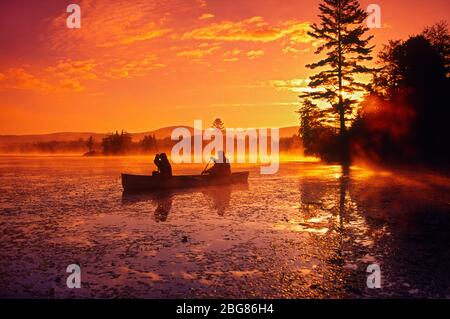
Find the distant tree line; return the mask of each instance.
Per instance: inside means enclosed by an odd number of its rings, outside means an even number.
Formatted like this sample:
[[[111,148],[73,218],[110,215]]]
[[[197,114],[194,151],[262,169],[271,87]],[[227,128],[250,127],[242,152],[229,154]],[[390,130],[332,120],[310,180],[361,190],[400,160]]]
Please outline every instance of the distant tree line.
[[[12,143],[4,144],[0,146],[0,153],[44,153],[48,154],[65,153],[81,153],[85,151],[86,147],[86,141],[80,138],[80,139],[69,141],[56,141],[34,142],[16,143]]]
[[[116,155],[139,154],[149,154],[155,151],[159,148],[167,150],[170,146],[170,139],[165,139],[157,140],[154,135],[150,135],[146,136],[141,140],[137,142],[132,142],[132,135],[126,132],[117,133],[111,133],[101,140],[97,141],[91,136],[87,139],[80,139],[69,141],[52,141],[38,142],[16,143],[11,143],[0,145],[0,153],[44,153],[48,154],[67,153],[76,153],[88,155]]]
[[[49,154],[66,153],[76,153],[83,154],[87,156],[98,156],[103,155],[107,156],[122,155],[149,155],[161,152],[166,152],[170,154],[172,147],[179,141],[173,141],[170,137],[158,139],[153,135],[144,136],[141,140],[134,142],[131,134],[124,131],[118,132],[110,133],[104,138],[100,140],[95,140],[92,136],[87,139],[81,139],[70,141],[54,141],[30,143],[13,143],[0,146],[0,153],[45,153]],[[298,154],[302,149],[302,143],[298,134],[291,137],[282,137],[279,141],[279,146],[280,152],[290,153],[291,152]],[[206,145],[210,141],[204,141],[202,145]],[[192,146],[195,141],[191,140]],[[248,139],[247,142],[246,140],[248,150]]]
[[[122,130],[120,134],[118,131],[109,134],[104,138],[102,140],[100,145],[102,150],[99,153],[102,155],[117,155],[140,154],[150,154],[160,149],[168,147],[167,140],[160,140],[158,141],[154,135],[148,135],[143,137],[143,139],[137,142],[133,142],[132,135],[127,132]],[[92,154],[90,148],[87,155]],[[94,155],[98,155],[94,150]],[[89,140],[87,145],[89,149]]]

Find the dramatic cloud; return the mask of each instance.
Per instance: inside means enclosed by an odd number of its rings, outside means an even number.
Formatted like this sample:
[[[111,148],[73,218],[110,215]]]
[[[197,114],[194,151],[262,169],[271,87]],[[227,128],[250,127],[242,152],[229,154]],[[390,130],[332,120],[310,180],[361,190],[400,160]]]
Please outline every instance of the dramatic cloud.
[[[230,57],[238,55],[243,51],[239,50],[241,49],[235,48],[231,50],[229,50],[224,52],[223,55],[225,57]]]
[[[63,78],[89,79],[97,79],[97,74],[95,73],[95,69],[97,65],[95,60],[91,59],[87,60],[73,60],[67,59],[58,61],[55,66],[49,66],[44,70],[49,74],[51,74],[56,77]]]
[[[267,85],[276,89],[279,91],[291,91],[297,93],[304,92],[304,91],[309,89],[308,85],[310,81],[309,79],[305,79],[297,78],[299,79],[283,80],[272,80],[264,83],[263,85]]]
[[[214,47],[206,48],[200,48],[187,50],[181,51],[177,53],[177,56],[181,57],[200,58],[213,54],[213,52],[218,50],[221,48],[218,46],[212,46]]]
[[[288,36],[292,41],[301,42],[311,42],[311,38],[306,34],[310,23],[294,21],[288,21],[275,25],[269,25],[262,17],[256,16],[251,18],[236,22],[230,21],[225,21],[218,23],[214,23],[201,27],[197,28],[182,35],[182,39],[210,40],[233,41],[271,42]]]
[[[224,58],[223,61],[228,62],[236,62],[240,59],[236,57],[232,57],[230,58]]]
[[[108,130],[114,127],[137,131],[178,123],[189,123],[200,118],[207,121],[219,115],[229,125],[259,125],[297,123],[298,116],[292,111],[280,112],[280,106],[298,101],[298,94],[312,89],[307,86],[311,71],[304,66],[317,60],[314,51],[320,43],[306,35],[311,23],[318,22],[318,2],[314,0],[263,0],[220,1],[216,0],[136,0],[130,1],[78,0],[81,10],[81,29],[69,29],[66,25],[68,1],[10,1],[2,9],[2,28],[8,31],[0,33],[2,44],[0,54],[0,131],[19,133],[12,123],[19,122],[24,126],[21,132],[30,132],[59,130],[61,126],[74,129]],[[416,1],[408,16],[402,15],[402,1],[385,1],[385,12],[394,13],[388,20],[383,20],[383,28],[368,31],[376,36],[373,41],[377,51],[390,38],[406,38],[417,29],[417,22],[428,12],[427,21],[438,21],[445,10],[447,2],[440,0],[443,4],[435,6],[435,10],[429,11],[429,4]],[[25,123],[19,111],[23,109],[37,110],[42,118],[52,118],[48,125],[31,120]],[[81,109],[90,113],[86,121],[79,121],[75,115],[70,118],[69,113],[78,114]],[[254,107],[242,107],[249,102],[261,108],[257,113]],[[215,103],[240,107],[210,107]]]
[[[80,3],[82,18],[82,25],[80,29],[67,29],[66,24],[67,13],[63,13],[52,21],[52,30],[49,32],[53,35],[48,39],[52,48],[61,51],[68,51],[83,48],[102,47],[106,48],[121,45],[126,45],[141,41],[152,39],[164,35],[171,29],[164,27],[164,13],[159,9],[155,2],[149,1],[117,2],[113,3],[101,0],[97,1],[91,1],[85,0]]]
[[[53,93],[76,92],[81,92],[85,90],[85,88],[77,78],[63,77],[60,78],[46,74],[42,76],[37,76],[22,68],[10,68],[5,71],[5,76],[0,79],[0,89],[12,89],[25,90],[44,93]]]
[[[250,59],[255,59],[255,58],[263,56],[265,52],[263,51],[265,50],[250,50],[252,51],[248,51],[246,54],[249,58]]]
[[[0,89],[16,89],[36,91],[43,92],[41,91],[48,92],[54,90],[54,87],[48,83],[40,79],[39,79],[22,68],[9,68],[4,72],[0,78]]]
[[[131,2],[116,2],[112,4],[105,0],[84,0],[80,2],[82,20],[81,29],[67,29],[66,24],[67,13],[63,9],[58,16],[48,19],[48,31],[40,37],[48,51],[57,52],[66,58],[38,65],[29,64],[26,68],[10,65],[9,69],[0,70],[0,84],[2,88],[22,89],[43,92],[91,92],[89,88],[91,83],[143,77],[155,70],[166,68],[175,68],[178,64],[187,59],[194,63],[209,67],[216,63],[241,61],[244,55],[251,60],[265,55],[265,50],[254,48],[230,47],[223,42],[238,41],[260,42],[264,44],[281,39],[290,43],[309,42],[310,38],[306,34],[308,23],[289,20],[271,24],[267,23],[262,17],[258,16],[242,20],[212,23],[208,20],[217,19],[214,14],[205,10],[207,2],[203,0],[164,0],[158,1],[138,0]],[[190,17],[192,23],[179,27],[179,17]],[[227,63],[220,67],[210,68],[216,72],[224,72],[223,67],[231,65]],[[198,40],[204,40],[199,45]]]
[[[110,69],[105,72],[105,76],[112,79],[131,78],[141,77],[147,75],[150,71],[161,68],[164,68],[166,65],[157,62],[157,56],[153,54],[149,55],[149,56],[134,60],[130,61],[122,60],[115,60],[109,61],[108,65],[113,65]]]
[[[201,20],[205,20],[210,19],[215,17],[215,15],[210,13],[206,13],[202,14],[199,18]]]
[[[133,78],[145,76],[151,71],[157,69],[164,68],[165,64],[157,63],[157,56],[153,54],[132,60],[116,59],[108,59],[97,62],[93,59],[85,60],[75,60],[67,59],[57,61],[55,65],[48,66],[39,70],[30,71],[23,68],[10,68],[0,74],[0,88],[28,90],[38,92],[51,93],[82,92],[86,90],[86,86],[89,81],[105,81],[109,79],[114,79]]]

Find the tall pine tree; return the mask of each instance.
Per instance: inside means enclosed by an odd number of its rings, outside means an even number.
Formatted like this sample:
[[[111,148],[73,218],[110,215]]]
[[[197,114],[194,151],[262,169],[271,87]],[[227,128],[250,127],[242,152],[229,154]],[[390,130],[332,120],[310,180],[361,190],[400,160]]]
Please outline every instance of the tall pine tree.
[[[300,96],[310,108],[311,103],[316,107],[326,111],[328,119],[333,119],[339,121],[340,160],[343,165],[348,165],[350,161],[346,123],[348,117],[352,112],[357,101],[354,97],[355,93],[367,90],[367,85],[358,81],[355,76],[374,71],[363,64],[373,58],[369,55],[374,47],[368,45],[373,36],[364,36],[369,29],[365,26],[364,21],[367,17],[367,13],[362,9],[357,0],[325,0],[319,5],[321,24],[313,24],[308,34],[318,41],[319,45],[314,54],[325,56],[319,61],[306,66],[311,69],[321,69],[318,73],[310,77],[309,90]]]

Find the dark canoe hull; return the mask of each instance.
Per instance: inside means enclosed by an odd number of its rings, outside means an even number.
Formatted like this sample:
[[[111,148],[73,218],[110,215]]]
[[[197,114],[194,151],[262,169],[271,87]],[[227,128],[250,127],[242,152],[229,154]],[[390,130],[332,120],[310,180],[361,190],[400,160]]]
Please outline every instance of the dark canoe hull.
[[[232,173],[231,177],[221,178],[215,178],[205,175],[186,175],[174,176],[170,178],[164,179],[156,176],[140,175],[122,174],[122,185],[125,192],[148,191],[157,191],[161,190],[185,188],[210,186],[215,185],[223,185],[247,183],[249,172],[238,172]]]

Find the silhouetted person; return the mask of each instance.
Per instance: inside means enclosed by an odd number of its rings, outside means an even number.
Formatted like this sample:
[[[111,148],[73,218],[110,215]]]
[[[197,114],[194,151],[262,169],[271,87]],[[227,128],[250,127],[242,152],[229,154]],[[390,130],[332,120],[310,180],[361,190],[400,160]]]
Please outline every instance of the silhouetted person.
[[[172,194],[168,193],[170,194],[161,194],[157,195],[155,199],[154,199],[157,204],[157,206],[154,212],[155,221],[158,222],[165,222],[167,219],[171,209],[172,205]]]
[[[203,173],[204,174],[214,177],[227,177],[231,176],[231,167],[228,160],[225,155],[223,151],[219,151],[218,154],[218,159],[214,159],[214,165]]]
[[[154,162],[158,169],[157,171],[153,171],[152,175],[155,176],[159,176],[165,178],[166,178],[172,177],[172,168],[170,163],[165,153],[160,153],[162,154],[157,154],[155,157]]]

